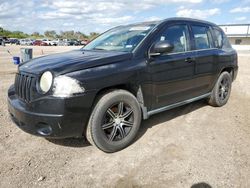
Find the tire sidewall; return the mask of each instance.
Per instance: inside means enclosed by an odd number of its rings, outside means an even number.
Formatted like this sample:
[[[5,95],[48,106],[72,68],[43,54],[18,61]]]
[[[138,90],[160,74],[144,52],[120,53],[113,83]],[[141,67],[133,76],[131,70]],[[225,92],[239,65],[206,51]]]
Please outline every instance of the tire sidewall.
[[[120,90],[116,90],[114,91],[109,93],[105,95],[99,100],[94,109],[92,113],[92,116],[89,123],[90,133],[93,141],[96,146],[100,149],[106,152],[111,152],[118,151],[128,146],[134,139],[135,138],[140,126],[141,120],[141,110],[136,98],[133,95],[126,91]],[[126,137],[119,141],[113,142],[109,141],[101,127],[103,118],[108,108],[117,103],[117,102],[121,102],[121,101],[127,104],[133,109],[134,115],[134,124]]]
[[[218,79],[216,84],[215,91],[215,99],[216,103],[218,106],[222,106],[226,104],[230,96],[232,85],[232,79],[231,75],[227,72],[223,72]],[[229,81],[229,88],[228,93],[225,99],[222,101],[219,97],[220,84],[223,78],[224,78],[227,77]]]

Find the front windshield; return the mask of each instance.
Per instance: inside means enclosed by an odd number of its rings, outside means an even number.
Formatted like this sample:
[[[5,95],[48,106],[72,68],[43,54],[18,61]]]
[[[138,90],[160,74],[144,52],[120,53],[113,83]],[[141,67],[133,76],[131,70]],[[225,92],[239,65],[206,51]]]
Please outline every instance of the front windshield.
[[[106,32],[95,39],[83,48],[85,50],[101,50],[114,51],[118,51],[131,52],[145,37],[152,29],[155,25],[154,24],[151,24],[147,25],[137,25],[123,26],[112,29]]]

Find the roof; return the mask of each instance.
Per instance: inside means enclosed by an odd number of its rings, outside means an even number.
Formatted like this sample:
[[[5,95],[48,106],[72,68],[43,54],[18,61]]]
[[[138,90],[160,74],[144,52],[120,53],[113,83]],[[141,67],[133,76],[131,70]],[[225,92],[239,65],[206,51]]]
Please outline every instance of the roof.
[[[162,20],[154,21],[149,21],[141,22],[130,24],[123,25],[123,26],[127,26],[132,25],[130,26],[136,25],[134,26],[143,25],[152,25],[150,24],[157,25],[163,23],[174,21],[183,21],[187,22],[187,21],[191,22],[195,22],[209,25],[216,26],[217,26],[217,25],[211,22],[206,21],[202,20],[189,18],[181,17],[174,17],[170,18],[167,18]]]
[[[172,18],[168,18],[163,20],[163,22],[172,21],[187,21],[201,23],[210,25],[217,26],[216,24],[208,21],[196,19],[183,17],[174,17]]]

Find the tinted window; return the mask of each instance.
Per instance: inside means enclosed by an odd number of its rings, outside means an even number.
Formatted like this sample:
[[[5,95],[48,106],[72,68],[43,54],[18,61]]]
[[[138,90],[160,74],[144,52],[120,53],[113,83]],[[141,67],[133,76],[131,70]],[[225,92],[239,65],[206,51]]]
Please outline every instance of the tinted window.
[[[192,30],[194,35],[195,45],[197,50],[202,49],[208,49],[212,47],[209,39],[210,37],[209,29],[207,27],[203,26],[192,26]]]
[[[223,37],[222,32],[217,29],[214,29],[215,39],[215,47],[218,48],[222,48],[223,44]]]
[[[223,44],[222,48],[225,49],[231,49],[232,47],[227,37],[223,31],[222,34],[223,40]]]
[[[226,49],[227,48],[231,48],[231,45],[228,39],[224,33],[224,32],[218,29],[214,28],[213,31],[214,29],[215,41],[215,47],[218,48]]]
[[[184,52],[188,50],[188,33],[188,29],[186,25],[174,25],[176,26],[172,26],[168,27],[165,31],[164,30],[160,36],[159,35],[158,41],[167,41],[174,46],[172,53]]]

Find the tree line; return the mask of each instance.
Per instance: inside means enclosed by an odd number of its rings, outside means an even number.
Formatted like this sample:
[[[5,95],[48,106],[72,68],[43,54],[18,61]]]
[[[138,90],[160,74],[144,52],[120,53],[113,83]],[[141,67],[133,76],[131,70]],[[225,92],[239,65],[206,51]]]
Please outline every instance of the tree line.
[[[20,39],[25,38],[42,39],[42,38],[57,39],[70,39],[87,40],[91,40],[97,36],[100,34],[92,31],[89,35],[83,33],[79,31],[75,32],[74,30],[68,31],[60,31],[60,33],[58,33],[54,30],[50,30],[46,31],[42,34],[38,32],[33,32],[32,34],[28,34],[21,31],[10,31],[0,27],[0,36],[10,38],[16,38]]]

